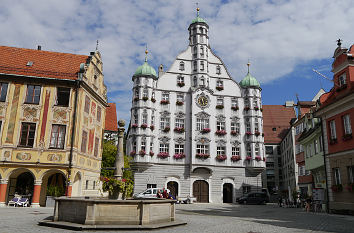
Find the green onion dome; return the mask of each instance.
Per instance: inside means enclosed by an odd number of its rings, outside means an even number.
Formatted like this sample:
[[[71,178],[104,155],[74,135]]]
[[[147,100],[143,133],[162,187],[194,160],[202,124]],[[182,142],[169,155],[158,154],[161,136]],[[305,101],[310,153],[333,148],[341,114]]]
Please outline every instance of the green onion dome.
[[[155,70],[152,66],[149,65],[147,61],[145,61],[144,64],[138,67],[134,75],[135,76],[147,76],[149,75],[157,77],[157,74]]]
[[[254,77],[250,74],[249,69],[250,63],[246,64],[248,65],[248,72],[244,79],[240,82],[241,87],[246,88],[251,87],[255,87],[259,88],[260,86],[260,84],[255,77]]]

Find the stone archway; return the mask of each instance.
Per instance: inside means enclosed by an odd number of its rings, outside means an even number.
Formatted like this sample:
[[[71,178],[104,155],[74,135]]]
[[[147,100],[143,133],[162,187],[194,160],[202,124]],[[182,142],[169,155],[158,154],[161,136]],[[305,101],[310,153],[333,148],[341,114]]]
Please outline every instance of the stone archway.
[[[178,188],[179,190],[178,183],[174,181],[169,181],[167,184],[167,189],[171,190],[170,191],[170,194],[177,198],[178,194]]]
[[[40,199],[40,206],[47,206],[48,196],[61,196],[65,195],[65,192],[67,184],[66,178],[65,174],[61,171],[56,169],[52,169],[44,173],[42,180]],[[52,202],[53,198],[50,198],[49,202],[51,202],[52,204],[48,206],[52,206],[54,206]]]
[[[230,183],[224,183],[223,186],[223,203],[233,203],[233,185]]]
[[[197,202],[206,203],[210,202],[209,201],[209,186],[208,182],[207,182],[203,180],[198,180],[193,183],[193,195],[197,200]]]
[[[72,187],[72,196],[81,196],[82,181],[82,177],[80,172],[77,172],[74,179]]]
[[[19,195],[22,197],[28,198],[30,203],[32,200],[33,193],[34,191],[34,187],[35,177],[29,170],[25,169],[17,169],[12,172],[9,177],[8,189],[7,196],[7,202],[15,197],[15,195]]]

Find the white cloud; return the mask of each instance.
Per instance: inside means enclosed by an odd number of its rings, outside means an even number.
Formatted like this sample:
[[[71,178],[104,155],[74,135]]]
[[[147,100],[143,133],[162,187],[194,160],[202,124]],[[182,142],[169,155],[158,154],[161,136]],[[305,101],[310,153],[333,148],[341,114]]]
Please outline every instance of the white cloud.
[[[150,51],[148,60],[156,67],[162,63],[167,69],[177,54],[185,49],[188,43],[188,27],[195,14],[195,4],[188,0],[153,1],[95,0],[78,1],[66,0],[59,1],[47,0],[26,1],[14,0],[4,0],[0,9],[0,45],[34,48],[39,44],[46,50],[87,54],[95,48],[96,38],[100,41],[99,48],[103,57],[105,81],[109,89],[110,101],[117,101],[119,118],[129,119],[131,77],[135,70],[144,61],[144,47],[147,42]],[[332,56],[336,39],[342,38],[345,45],[350,46],[354,37],[354,32],[350,26],[354,22],[353,5],[350,0],[319,0],[305,1],[301,0],[281,1],[242,0],[238,1],[220,1],[207,0],[199,2],[201,16],[206,19],[210,27],[210,45],[226,64],[233,78],[240,81],[246,72],[245,64],[249,58],[252,64],[251,69],[252,74],[263,83],[274,80],[292,72],[298,64],[309,62],[314,59],[322,59]]]

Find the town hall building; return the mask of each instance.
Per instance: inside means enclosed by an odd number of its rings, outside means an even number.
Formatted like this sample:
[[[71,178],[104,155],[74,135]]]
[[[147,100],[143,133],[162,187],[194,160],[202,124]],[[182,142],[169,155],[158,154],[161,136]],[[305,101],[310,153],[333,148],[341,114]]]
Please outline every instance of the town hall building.
[[[143,191],[147,188],[153,187],[170,189],[172,194],[181,198],[189,196],[195,197],[198,202],[227,203],[235,202],[237,197],[251,191],[261,191],[262,184],[261,173],[265,167],[261,90],[259,82],[250,74],[248,65],[248,72],[244,79],[239,83],[233,79],[222,61],[211,49],[209,43],[209,27],[205,20],[199,17],[199,9],[197,9],[198,15],[191,23],[189,27],[189,44],[186,50],[179,54],[170,68],[166,71],[160,66],[157,74],[154,68],[149,65],[146,57],[144,64],[138,68],[132,78],[133,84],[133,92],[131,114],[131,120],[127,135],[127,153],[133,157],[132,167],[134,171],[135,184],[134,193]]]

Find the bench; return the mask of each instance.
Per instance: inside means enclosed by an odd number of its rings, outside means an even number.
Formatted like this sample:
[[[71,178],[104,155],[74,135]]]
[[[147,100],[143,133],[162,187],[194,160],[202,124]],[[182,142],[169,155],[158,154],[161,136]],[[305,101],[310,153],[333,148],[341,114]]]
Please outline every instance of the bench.
[[[183,197],[178,197],[177,199],[177,203],[182,204],[180,203],[187,204],[193,204],[191,203],[196,202],[196,198],[195,197],[185,196],[186,197],[181,196]]]

